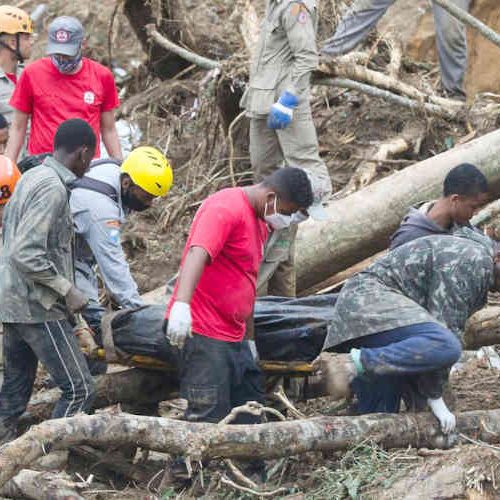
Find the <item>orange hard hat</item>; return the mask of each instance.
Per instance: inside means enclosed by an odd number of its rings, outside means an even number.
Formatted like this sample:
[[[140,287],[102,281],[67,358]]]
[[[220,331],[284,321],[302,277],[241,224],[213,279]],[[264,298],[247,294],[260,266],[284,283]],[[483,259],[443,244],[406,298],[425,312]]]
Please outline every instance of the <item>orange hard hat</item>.
[[[0,155],[0,205],[6,204],[9,200],[14,190],[16,184],[20,178],[21,174],[18,168],[14,162],[4,155]]]
[[[0,5],[0,33],[4,33],[13,35],[21,33],[33,34],[33,26],[32,21],[28,13],[16,7],[8,5]]]

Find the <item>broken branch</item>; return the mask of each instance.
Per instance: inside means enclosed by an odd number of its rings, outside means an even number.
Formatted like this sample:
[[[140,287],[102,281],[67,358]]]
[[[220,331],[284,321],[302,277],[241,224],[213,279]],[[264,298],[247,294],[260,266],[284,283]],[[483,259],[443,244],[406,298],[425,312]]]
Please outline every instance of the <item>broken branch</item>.
[[[455,113],[438,105],[419,101],[406,97],[398,95],[388,90],[386,90],[350,79],[342,78],[318,78],[312,82],[318,85],[322,85],[335,86],[359,91],[376,98],[381,98],[401,106],[416,110],[422,110],[430,114],[448,119],[454,119]]]
[[[204,69],[210,70],[220,68],[220,63],[211,59],[199,55],[174,43],[158,32],[153,24],[150,24],[145,27],[148,34],[157,44],[189,62],[190,62]]]

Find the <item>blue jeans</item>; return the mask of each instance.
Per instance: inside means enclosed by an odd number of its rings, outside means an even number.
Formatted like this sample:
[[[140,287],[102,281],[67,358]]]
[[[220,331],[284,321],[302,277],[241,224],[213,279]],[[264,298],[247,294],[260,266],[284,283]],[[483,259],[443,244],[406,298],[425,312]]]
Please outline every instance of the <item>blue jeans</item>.
[[[394,413],[399,411],[401,398],[409,392],[421,398],[436,398],[441,396],[449,369],[461,356],[461,345],[455,334],[436,323],[427,322],[393,329],[363,337],[342,344],[339,350],[348,350],[352,348],[359,348],[361,352],[360,360],[365,370],[364,375],[356,377],[352,384],[352,388],[358,399],[358,412],[363,413],[383,412]]]
[[[62,320],[33,324],[10,323],[4,324],[3,340],[5,369],[4,379],[0,394],[0,426],[13,427],[26,408],[32,393],[38,362],[42,363],[62,392],[61,397],[54,408],[52,418],[66,417],[89,409],[93,399],[95,390],[94,382],[89,372],[85,359],[70,325],[67,321]]]

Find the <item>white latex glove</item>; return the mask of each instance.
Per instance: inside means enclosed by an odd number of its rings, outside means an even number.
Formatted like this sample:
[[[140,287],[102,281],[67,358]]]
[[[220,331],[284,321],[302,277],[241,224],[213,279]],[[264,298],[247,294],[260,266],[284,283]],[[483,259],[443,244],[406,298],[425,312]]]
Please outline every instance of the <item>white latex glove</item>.
[[[191,329],[192,321],[190,309],[190,305],[184,302],[176,301],[172,307],[169,315],[167,332],[166,336],[172,346],[176,346],[180,349],[182,349],[188,337],[192,337]]]
[[[456,419],[455,415],[450,412],[442,398],[434,399],[428,398],[427,402],[432,412],[440,423],[443,434],[447,434],[454,430],[456,426]]]
[[[253,340],[248,340],[248,345],[249,345],[252,356],[255,362],[257,362],[260,360],[259,355],[257,350],[255,341]]]

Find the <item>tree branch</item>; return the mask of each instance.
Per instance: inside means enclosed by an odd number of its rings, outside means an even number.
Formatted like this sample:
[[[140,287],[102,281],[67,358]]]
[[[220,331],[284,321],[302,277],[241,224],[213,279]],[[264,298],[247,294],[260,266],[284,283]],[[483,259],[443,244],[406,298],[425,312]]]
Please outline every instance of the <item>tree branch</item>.
[[[456,436],[445,437],[440,433],[437,421],[431,414],[412,414],[398,415],[376,414],[353,417],[319,417],[302,420],[254,425],[224,425],[188,422],[169,419],[121,414],[100,413],[92,416],[79,416],[48,421],[33,427],[24,435],[0,448],[0,487],[24,468],[50,450],[59,450],[83,444],[95,446],[124,446],[133,444],[143,448],[175,455],[182,455],[191,460],[203,460],[217,457],[262,459],[297,455],[312,451],[319,452],[348,449],[368,439],[386,448],[415,447],[440,448],[449,446],[456,440]],[[500,439],[500,410],[465,412],[457,415],[457,432],[490,443],[498,443]]]

